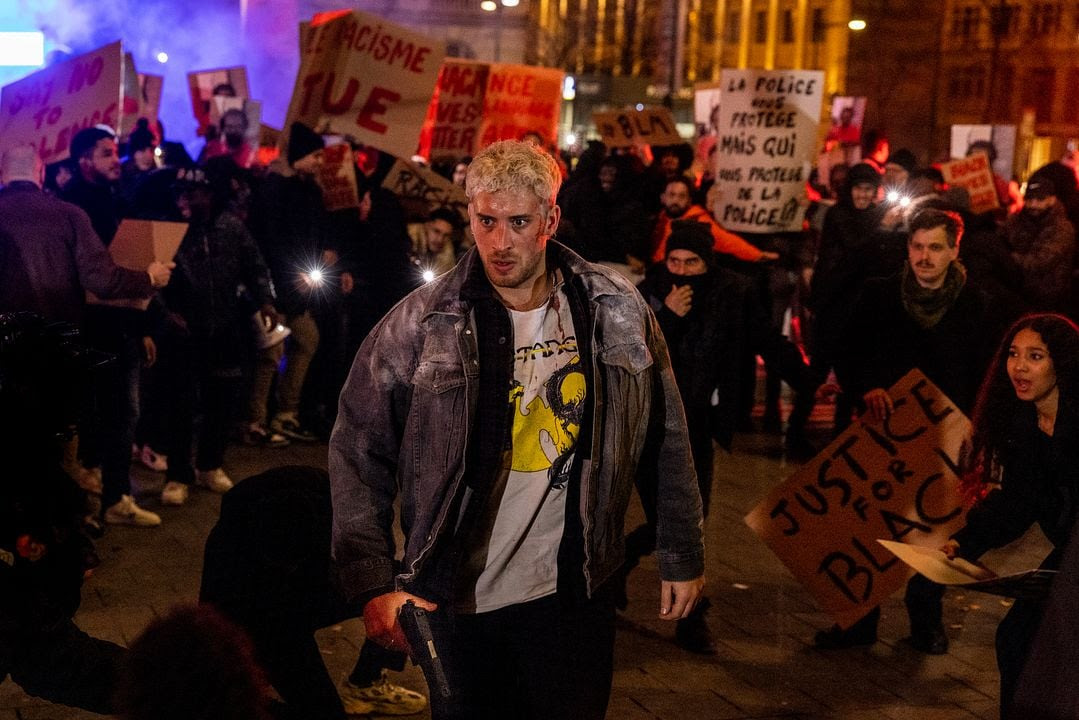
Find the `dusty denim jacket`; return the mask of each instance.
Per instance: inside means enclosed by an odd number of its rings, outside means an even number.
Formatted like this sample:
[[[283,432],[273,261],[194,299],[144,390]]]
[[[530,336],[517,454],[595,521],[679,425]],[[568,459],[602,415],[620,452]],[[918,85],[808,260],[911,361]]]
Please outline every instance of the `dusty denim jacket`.
[[[362,600],[383,592],[414,587],[441,533],[451,527],[454,501],[464,490],[465,459],[475,424],[479,369],[474,313],[461,294],[462,285],[480,260],[474,249],[450,272],[410,294],[384,317],[362,344],[341,395],[338,419],[330,442],[329,463],[334,510],[332,546],[343,589],[350,600]],[[548,267],[556,265],[580,281],[588,297],[595,399],[590,457],[580,459],[580,512],[583,526],[586,588],[591,595],[624,561],[624,517],[642,454],[650,467],[639,470],[656,488],[658,523],[657,555],[663,579],[688,581],[704,574],[702,507],[689,448],[685,419],[662,334],[650,309],[633,287],[613,271],[588,263],[555,241],[548,244]],[[394,503],[398,497],[405,540],[403,563],[395,564]]]

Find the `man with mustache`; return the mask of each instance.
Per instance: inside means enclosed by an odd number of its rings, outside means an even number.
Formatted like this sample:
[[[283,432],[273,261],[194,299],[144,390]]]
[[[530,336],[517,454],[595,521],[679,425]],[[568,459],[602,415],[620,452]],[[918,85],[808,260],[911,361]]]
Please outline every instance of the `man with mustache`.
[[[391,649],[411,649],[415,660],[431,655],[431,643],[406,630],[417,606],[427,612],[450,696],[440,693],[441,679],[435,667],[426,667],[433,718],[571,717],[599,720],[605,716],[612,681],[616,576],[624,556],[624,518],[637,470],[654,479],[648,493],[656,505],[661,618],[673,620],[690,616],[704,586],[702,513],[683,411],[663,336],[643,297],[617,272],[588,263],[552,239],[562,213],[555,202],[561,178],[557,163],[543,150],[525,142],[502,141],[485,148],[470,164],[465,185],[475,245],[452,270],[411,293],[374,328],[361,346],[342,394],[329,457],[334,519],[332,546],[346,598],[363,606],[367,637]],[[399,496],[404,559],[395,563],[394,508]]]
[[[1002,320],[990,314],[988,293],[968,281],[966,271],[957,259],[964,225],[958,213],[928,207],[916,213],[909,222],[908,256],[902,270],[891,277],[868,279],[855,305],[841,344],[840,357],[849,370],[845,377],[845,390],[863,403],[865,415],[875,421],[883,420],[895,409],[886,389],[912,369],[918,368],[969,417],[980,381],[1002,329]],[[927,654],[946,654],[949,642],[942,623],[943,588],[916,574],[908,584],[905,599],[911,625],[910,646]],[[837,627],[817,633],[814,644],[823,649],[836,649],[876,643],[879,608],[875,609],[845,631]]]

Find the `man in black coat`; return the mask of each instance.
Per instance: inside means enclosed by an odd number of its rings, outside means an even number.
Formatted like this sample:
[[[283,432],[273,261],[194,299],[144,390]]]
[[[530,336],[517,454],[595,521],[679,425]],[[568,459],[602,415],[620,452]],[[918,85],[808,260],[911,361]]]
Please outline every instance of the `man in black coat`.
[[[868,280],[855,304],[843,338],[838,373],[841,384],[875,421],[883,420],[895,409],[886,389],[914,368],[918,368],[968,416],[993,349],[999,340],[1006,319],[992,315],[988,294],[968,281],[964,267],[957,261],[964,223],[955,212],[929,208],[919,211],[909,220],[908,259],[899,274]],[[916,574],[908,584],[905,599],[911,623],[910,646],[929,654],[944,654],[949,646],[942,622],[943,588]],[[833,629],[816,634],[816,646],[831,649],[872,644],[877,640],[878,607],[848,630]]]
[[[707,225],[693,221],[675,221],[666,248],[666,261],[638,286],[655,313],[668,344],[672,367],[686,413],[690,442],[706,518],[713,481],[713,438],[729,451],[733,437],[743,374],[741,361],[747,354],[758,355],[798,392],[813,394],[809,370],[797,348],[774,327],[752,280],[732,270],[715,266],[711,233]],[[680,645],[692,651],[704,653],[715,652],[703,622],[703,610],[696,611],[688,618],[679,621],[676,638]],[[648,523],[633,531],[627,539],[628,568],[654,547],[655,519],[649,516]],[[639,493],[651,484],[638,483]],[[646,508],[655,506],[653,502],[644,502]]]

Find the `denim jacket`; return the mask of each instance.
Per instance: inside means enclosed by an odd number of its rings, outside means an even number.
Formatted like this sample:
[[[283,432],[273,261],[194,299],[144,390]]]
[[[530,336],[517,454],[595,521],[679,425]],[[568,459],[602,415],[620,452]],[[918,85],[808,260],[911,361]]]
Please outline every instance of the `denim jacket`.
[[[448,273],[410,294],[386,315],[365,340],[358,353],[340,399],[339,416],[330,442],[329,463],[334,510],[332,546],[345,596],[354,601],[413,586],[431,569],[424,567],[442,533],[453,528],[464,484],[467,450],[474,439],[480,362],[473,309],[460,290],[481,259],[473,249]],[[567,282],[578,281],[588,298],[594,392],[590,453],[580,460],[580,513],[583,529],[585,587],[590,596],[624,561],[624,516],[637,472],[647,482],[656,483],[657,553],[662,578],[673,581],[690,580],[704,574],[702,507],[689,448],[685,419],[663,336],[650,309],[633,287],[613,271],[589,263],[554,241],[548,244],[548,267],[562,267]],[[405,541],[403,559],[397,564],[393,529],[394,503],[398,498]]]

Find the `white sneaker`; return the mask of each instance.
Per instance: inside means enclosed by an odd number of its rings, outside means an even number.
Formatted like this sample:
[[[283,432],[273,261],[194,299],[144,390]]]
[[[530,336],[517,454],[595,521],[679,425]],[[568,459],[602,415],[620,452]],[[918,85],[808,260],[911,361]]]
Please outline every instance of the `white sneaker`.
[[[123,495],[120,501],[105,510],[104,517],[106,523],[113,525],[125,525],[137,527],[155,527],[161,525],[161,517],[154,513],[144,510],[138,506],[130,495]]]
[[[170,481],[165,484],[161,494],[161,501],[163,505],[176,506],[184,505],[188,498],[188,487],[186,484],[174,481]]]
[[[149,445],[144,445],[140,453],[139,458],[142,464],[149,469],[156,472],[165,472],[168,470],[167,457],[166,455],[156,453]]]
[[[216,493],[225,493],[233,487],[233,482],[221,468],[218,468],[210,470],[197,472],[197,483]]]

